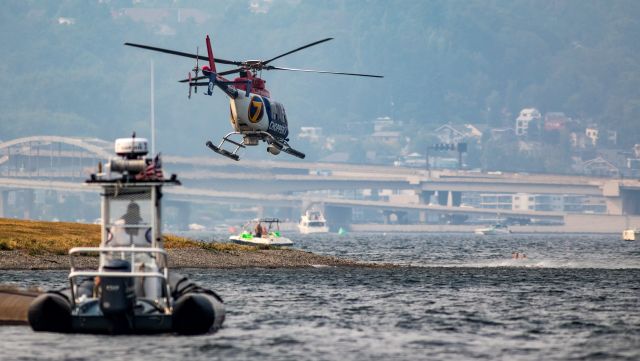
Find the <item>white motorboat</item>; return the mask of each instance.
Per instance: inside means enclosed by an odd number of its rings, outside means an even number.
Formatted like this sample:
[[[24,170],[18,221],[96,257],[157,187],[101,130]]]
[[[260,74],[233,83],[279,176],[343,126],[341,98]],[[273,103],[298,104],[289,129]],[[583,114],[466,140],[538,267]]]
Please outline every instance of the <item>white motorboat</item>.
[[[279,227],[280,220],[276,218],[262,218],[249,221],[243,226],[243,230],[240,234],[231,236],[229,238],[233,243],[256,246],[288,246],[293,245],[293,241],[288,238],[282,236]]]
[[[321,211],[317,210],[307,210],[304,215],[301,216],[301,219],[298,225],[299,232],[303,234],[318,233],[328,233],[329,229],[326,223],[326,220],[323,215]]]
[[[495,224],[490,226],[482,228],[478,228],[474,230],[475,235],[476,234],[483,235],[490,235],[509,234],[512,232],[511,231],[506,225],[502,224]]]
[[[622,233],[622,240],[627,241],[635,241],[640,235],[640,230],[636,229],[624,229]]]

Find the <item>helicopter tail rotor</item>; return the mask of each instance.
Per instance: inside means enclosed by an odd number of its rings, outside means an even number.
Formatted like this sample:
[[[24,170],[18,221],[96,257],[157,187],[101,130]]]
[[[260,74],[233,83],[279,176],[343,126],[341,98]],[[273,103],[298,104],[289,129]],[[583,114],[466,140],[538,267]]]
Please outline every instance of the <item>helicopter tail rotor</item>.
[[[198,82],[196,81],[199,79],[198,75],[200,70],[199,65],[199,47],[197,47],[196,50],[195,65],[193,69],[188,73],[188,79],[187,77],[189,88],[188,97],[190,100],[191,96],[191,89],[193,86],[194,90],[194,91],[197,95]],[[191,71],[192,71],[194,75],[192,78],[192,74]]]
[[[198,78],[199,66],[199,62],[198,64],[199,58],[199,47],[197,47],[196,50],[196,64],[194,70],[195,78]],[[194,91],[197,95],[197,82],[194,86]]]
[[[189,86],[188,95],[189,100],[191,97],[191,93],[192,83],[191,78],[192,80],[191,76],[191,72],[189,72],[188,75]]]

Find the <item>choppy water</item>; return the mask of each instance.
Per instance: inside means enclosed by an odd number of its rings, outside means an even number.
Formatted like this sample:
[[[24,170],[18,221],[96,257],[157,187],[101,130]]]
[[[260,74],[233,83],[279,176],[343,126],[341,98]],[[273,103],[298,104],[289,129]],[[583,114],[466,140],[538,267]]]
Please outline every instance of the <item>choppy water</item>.
[[[294,360],[423,360],[480,359],[493,360],[640,359],[640,242],[623,242],[612,236],[511,235],[491,238],[466,235],[355,235],[292,236],[301,248],[315,252],[371,261],[398,263],[404,267],[389,269],[331,268],[294,269],[184,270],[195,280],[218,290],[225,300],[227,308],[225,327],[216,334],[196,337],[157,336],[117,337],[34,333],[27,327],[0,327],[0,359],[147,360],[277,359]],[[22,286],[37,285],[60,287],[65,285],[66,272],[13,271],[0,274],[0,283],[12,282]],[[510,260],[513,251],[527,253],[528,260]]]

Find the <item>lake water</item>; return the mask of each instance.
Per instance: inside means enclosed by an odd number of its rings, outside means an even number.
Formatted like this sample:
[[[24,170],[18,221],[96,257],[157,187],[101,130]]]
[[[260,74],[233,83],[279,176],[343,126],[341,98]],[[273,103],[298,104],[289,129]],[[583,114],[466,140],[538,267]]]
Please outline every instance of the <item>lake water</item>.
[[[96,359],[121,360],[250,360],[425,360],[479,359],[492,360],[640,359],[640,242],[622,242],[615,236],[547,235],[513,235],[490,237],[470,235],[406,234],[382,235],[368,234],[291,236],[299,248],[319,253],[376,262],[401,264],[400,268],[380,269],[316,267],[308,269],[181,270],[197,281],[220,292],[227,306],[227,318],[223,329],[214,334],[194,337],[160,336],[99,336],[34,333],[28,326],[0,327],[0,360],[92,360]],[[5,271],[0,276],[0,283],[12,283],[22,286],[38,285],[53,288],[65,286],[66,271]],[[527,260],[511,260],[514,251],[525,253]]]

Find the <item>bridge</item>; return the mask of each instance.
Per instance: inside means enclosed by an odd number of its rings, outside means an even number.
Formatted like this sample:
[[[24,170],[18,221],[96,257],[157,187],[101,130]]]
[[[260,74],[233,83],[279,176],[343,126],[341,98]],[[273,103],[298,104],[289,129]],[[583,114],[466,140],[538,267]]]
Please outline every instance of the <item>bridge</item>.
[[[226,204],[289,208],[293,219],[303,209],[312,204],[319,204],[326,208],[329,221],[345,223],[351,222],[351,209],[366,209],[382,211],[386,222],[396,221],[407,222],[407,214],[418,214],[417,223],[427,222],[430,214],[465,215],[491,217],[504,217],[546,219],[567,222],[566,213],[524,210],[469,208],[461,204],[461,192],[553,194],[566,194],[605,198],[608,216],[633,217],[640,214],[640,181],[560,175],[519,174],[515,173],[487,174],[466,171],[436,170],[430,171],[397,167],[290,161],[258,161],[244,160],[236,162],[219,157],[194,157],[164,156],[165,171],[178,173],[185,186],[165,190],[169,200],[184,207],[189,204]],[[113,154],[112,143],[94,138],[77,138],[53,136],[33,136],[0,142],[0,216],[5,213],[11,192],[23,192],[22,202],[33,203],[33,191],[84,193],[90,199],[95,190],[82,184],[99,162],[105,163]],[[401,196],[387,195],[388,191],[405,193]],[[364,189],[369,193],[366,197],[361,196]]]

